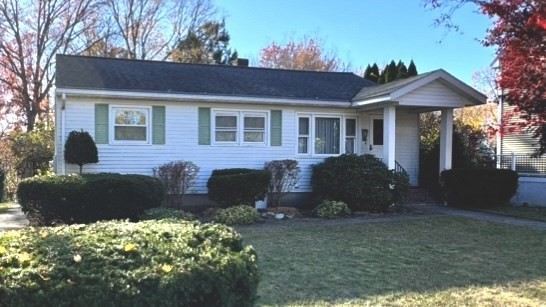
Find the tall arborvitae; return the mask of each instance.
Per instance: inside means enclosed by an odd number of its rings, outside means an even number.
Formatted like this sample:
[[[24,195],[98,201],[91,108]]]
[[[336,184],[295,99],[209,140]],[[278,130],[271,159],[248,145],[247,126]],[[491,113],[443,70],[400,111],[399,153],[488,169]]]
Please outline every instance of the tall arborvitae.
[[[397,67],[395,62],[392,60],[389,65],[388,64],[385,68],[385,83],[387,83],[395,81],[398,73]]]
[[[386,82],[386,75],[385,77],[386,71],[386,66],[385,69],[382,70],[379,75],[377,83],[381,84],[385,84]]]
[[[413,60],[411,60],[410,64],[409,64],[407,73],[407,77],[410,77],[418,75],[418,72]]]
[[[398,72],[396,78],[396,80],[404,79],[407,78],[408,69],[404,63],[400,61],[398,65]]]
[[[363,78],[369,80],[371,80],[371,68],[370,64],[368,64],[364,72]]]

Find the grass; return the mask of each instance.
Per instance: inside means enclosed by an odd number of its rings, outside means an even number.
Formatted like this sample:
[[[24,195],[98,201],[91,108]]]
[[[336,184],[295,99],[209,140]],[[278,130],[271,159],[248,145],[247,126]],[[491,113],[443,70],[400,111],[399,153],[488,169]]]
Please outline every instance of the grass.
[[[0,214],[2,214],[6,212],[9,208],[10,207],[10,203],[0,203]]]
[[[518,206],[519,207],[509,206],[504,206],[500,207],[487,209],[476,209],[483,212],[485,212],[514,217],[533,220],[542,221],[546,222],[546,207]]]
[[[546,299],[546,233],[542,231],[496,224],[454,217],[427,217],[423,219],[347,225],[294,225],[290,227],[275,227],[251,226],[239,228],[245,242],[254,246],[258,253],[261,276],[258,305],[299,305],[303,306],[358,305],[467,305],[521,305],[530,306],[543,304]]]

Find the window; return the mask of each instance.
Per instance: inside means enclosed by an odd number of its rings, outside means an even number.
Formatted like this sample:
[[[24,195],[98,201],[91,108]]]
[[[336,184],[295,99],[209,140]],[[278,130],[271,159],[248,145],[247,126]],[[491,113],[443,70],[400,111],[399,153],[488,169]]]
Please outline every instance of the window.
[[[342,116],[302,115],[298,115],[297,132],[298,141],[297,144],[297,154],[302,155],[336,155],[344,152],[349,153],[356,153],[356,142],[357,120],[354,118],[345,118]],[[342,131],[345,131],[345,135],[342,135]]]
[[[237,134],[238,118],[237,113],[218,113],[215,117],[215,138],[216,142],[231,143],[237,143]]]
[[[124,107],[112,107],[113,119],[113,141],[122,143],[145,144],[149,144],[150,108]]]
[[[308,154],[309,152],[309,139],[310,135],[309,122],[309,118],[307,117],[300,117],[298,120],[298,154]]]
[[[383,119],[373,119],[373,137],[372,142],[373,140],[373,145],[383,145]]]
[[[248,112],[218,111],[214,111],[214,143],[219,144],[242,144],[249,145],[266,144],[267,112]]]
[[[356,119],[346,119],[345,122],[346,123],[345,128],[345,152],[348,153],[356,153],[355,149],[356,147],[355,143],[356,139]]]
[[[340,118],[315,117],[315,154],[340,154]]]

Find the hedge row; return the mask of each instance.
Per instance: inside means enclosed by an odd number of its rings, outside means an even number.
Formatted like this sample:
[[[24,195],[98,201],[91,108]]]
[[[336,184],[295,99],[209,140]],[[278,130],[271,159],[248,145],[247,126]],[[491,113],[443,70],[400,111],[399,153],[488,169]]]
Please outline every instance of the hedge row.
[[[60,223],[66,224],[81,223],[87,223],[101,220],[122,219],[130,219],[135,220],[147,209],[159,207],[164,197],[164,189],[161,183],[155,178],[142,175],[126,175],[110,173],[103,173],[99,174],[70,175],[60,176],[43,176],[26,179],[20,183],[17,193],[17,197],[23,211],[33,225],[50,225]]]
[[[223,207],[227,207],[239,205],[245,205],[254,206],[255,201],[264,199],[267,192],[268,186],[271,179],[271,173],[267,170],[260,170],[241,168],[234,168],[232,169],[222,169],[213,171],[207,183],[208,195],[210,199],[218,203]]]
[[[51,228],[29,228],[20,231],[0,233],[0,306],[137,306],[251,306],[255,300],[258,281],[256,252],[250,246],[244,247],[240,236],[232,228],[217,224],[203,224],[178,220],[158,220],[133,223],[120,221],[100,222],[88,225],[76,225]]]
[[[518,175],[515,171],[503,169],[452,169],[441,172],[440,179],[445,199],[449,206],[460,207],[467,207],[484,208],[498,206],[507,203],[516,193],[518,186]]]

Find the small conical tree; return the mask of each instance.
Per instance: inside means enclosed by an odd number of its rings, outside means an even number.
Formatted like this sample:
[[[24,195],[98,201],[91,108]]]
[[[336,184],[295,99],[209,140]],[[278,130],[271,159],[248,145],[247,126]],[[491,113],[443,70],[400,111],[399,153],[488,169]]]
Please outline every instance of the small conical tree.
[[[80,169],[80,175],[82,172],[82,168],[84,164],[94,163],[98,163],[98,150],[95,143],[93,139],[88,132],[81,130],[80,132],[76,131],[71,131],[69,134],[65,144],[65,151],[64,155],[65,161],[71,164],[75,164],[79,165]]]
[[[398,68],[398,72],[396,78],[398,80],[407,78],[408,69],[407,68],[404,63],[401,63]]]
[[[409,64],[407,73],[407,77],[410,77],[418,75],[418,72],[413,60],[411,60],[410,64]]]
[[[364,72],[363,78],[369,80],[371,80],[371,66],[368,64]]]
[[[389,65],[386,66],[385,71],[385,83],[387,83],[395,81],[398,73],[397,67],[395,62],[392,60]]]
[[[377,64],[375,63],[374,63],[371,68],[371,80],[377,83],[380,76],[379,68]]]

